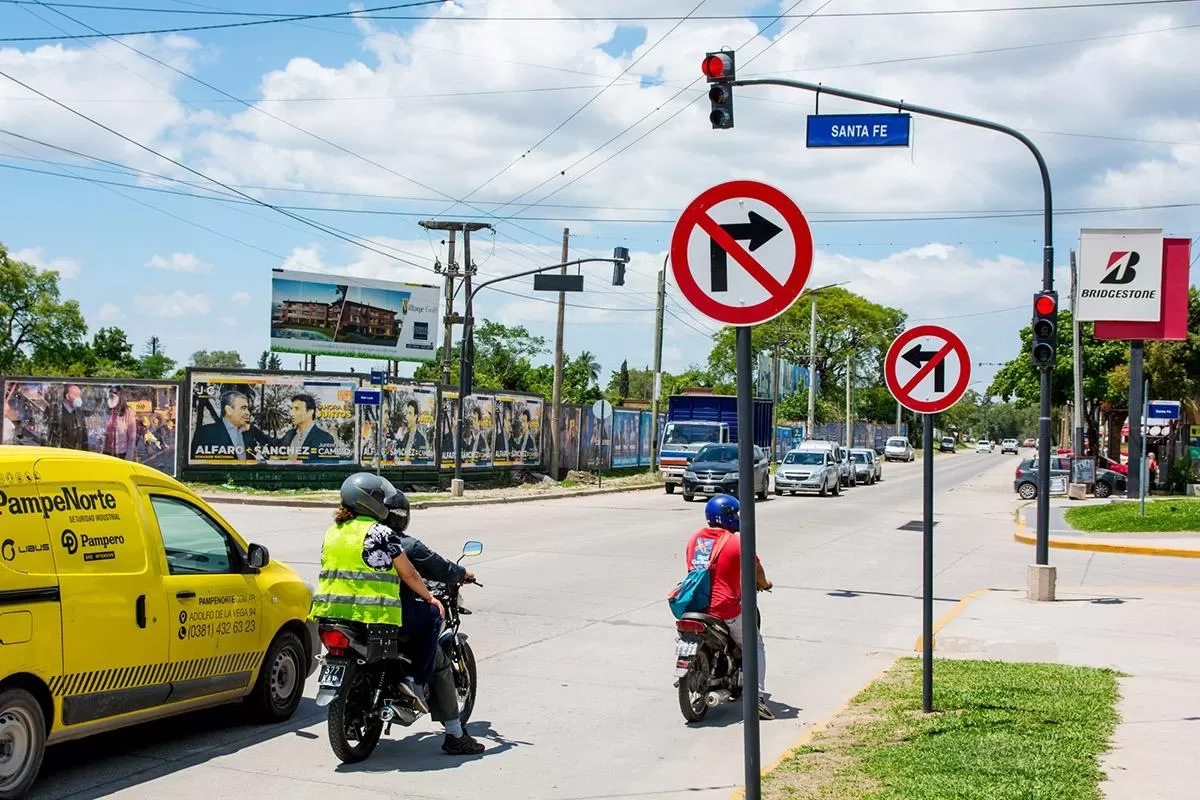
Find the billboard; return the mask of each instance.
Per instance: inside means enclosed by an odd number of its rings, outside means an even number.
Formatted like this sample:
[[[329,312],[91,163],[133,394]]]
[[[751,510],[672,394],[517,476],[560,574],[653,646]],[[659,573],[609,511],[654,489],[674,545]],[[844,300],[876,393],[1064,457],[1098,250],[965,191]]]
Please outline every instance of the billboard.
[[[520,395],[498,394],[495,398],[494,467],[518,466],[536,466],[541,464],[542,458],[543,398]]]
[[[649,412],[642,412],[640,423],[638,466],[650,466],[652,463],[652,456],[653,446],[652,442],[653,424],[653,414]]]
[[[560,425],[560,456],[559,465],[560,469],[573,470],[579,469],[580,453],[580,414],[585,411],[578,406],[563,404],[561,408]],[[590,410],[585,412],[590,414]]]
[[[1077,286],[1077,318],[1081,321],[1155,322],[1161,319],[1163,278],[1163,229],[1082,229],[1080,235],[1080,255]]]
[[[300,374],[190,372],[189,379],[190,416],[187,434],[188,465],[318,464],[323,465],[358,465],[356,446],[357,410],[353,402],[354,391],[359,385],[358,378],[314,373]]]
[[[406,382],[383,385],[382,467],[437,466],[437,435],[438,397],[435,385]],[[359,410],[363,417],[359,428],[361,435],[361,464],[373,467],[376,447],[376,408],[364,407]]]
[[[493,467],[493,451],[495,412],[495,398],[490,395],[468,395],[466,399],[462,449],[462,464],[464,468]],[[442,400],[440,412],[439,430],[441,439],[440,458],[441,466],[447,469],[454,468],[457,431],[459,396],[458,391],[443,389],[441,393]]]
[[[640,425],[640,411],[614,410],[612,424],[612,450],[611,467],[616,468],[637,467],[639,459]]]
[[[3,381],[4,416],[0,428],[0,444],[48,446],[103,453],[150,466],[172,476],[176,476],[178,385],[173,383],[101,381],[86,379],[9,378]]]
[[[440,289],[433,286],[275,269],[272,276],[270,346],[273,351],[410,361],[431,361],[435,356]]]

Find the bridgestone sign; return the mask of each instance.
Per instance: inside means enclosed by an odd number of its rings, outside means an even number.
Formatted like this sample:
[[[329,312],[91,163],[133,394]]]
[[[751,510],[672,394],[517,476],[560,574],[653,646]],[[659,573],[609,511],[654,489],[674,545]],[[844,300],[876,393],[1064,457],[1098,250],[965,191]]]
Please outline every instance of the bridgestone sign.
[[[1077,287],[1077,316],[1080,321],[1157,322],[1161,317],[1163,269],[1163,229],[1083,229],[1080,238],[1080,257]]]

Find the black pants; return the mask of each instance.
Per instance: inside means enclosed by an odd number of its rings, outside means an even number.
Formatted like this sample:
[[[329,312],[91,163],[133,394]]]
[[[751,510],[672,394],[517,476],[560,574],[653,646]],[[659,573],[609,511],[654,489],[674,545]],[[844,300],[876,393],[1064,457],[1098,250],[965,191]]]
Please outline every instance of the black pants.
[[[429,684],[434,669],[438,638],[442,627],[442,619],[433,605],[405,596],[403,604],[404,623],[402,628],[410,640],[407,650],[409,655],[413,660],[413,678],[419,684]]]

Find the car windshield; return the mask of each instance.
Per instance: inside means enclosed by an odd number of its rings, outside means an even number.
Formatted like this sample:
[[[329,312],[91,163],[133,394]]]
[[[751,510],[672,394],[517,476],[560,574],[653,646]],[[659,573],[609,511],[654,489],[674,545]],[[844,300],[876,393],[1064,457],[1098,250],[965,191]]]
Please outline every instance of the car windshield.
[[[855,462],[862,463],[868,463],[868,457],[866,453],[858,452],[852,452],[851,457]]]
[[[887,440],[887,446],[892,447],[904,447],[907,442],[907,440],[901,437],[892,437]]]
[[[737,447],[734,445],[725,445],[713,446],[709,445],[700,449],[695,458],[695,462],[730,462],[737,461],[738,457]]]
[[[785,456],[784,463],[789,464],[812,465],[822,465],[824,462],[824,453],[817,451],[803,451],[799,452],[790,452]]]
[[[719,438],[719,430],[718,426],[674,423],[669,423],[663,439],[666,444],[692,444],[702,442],[717,442]]]

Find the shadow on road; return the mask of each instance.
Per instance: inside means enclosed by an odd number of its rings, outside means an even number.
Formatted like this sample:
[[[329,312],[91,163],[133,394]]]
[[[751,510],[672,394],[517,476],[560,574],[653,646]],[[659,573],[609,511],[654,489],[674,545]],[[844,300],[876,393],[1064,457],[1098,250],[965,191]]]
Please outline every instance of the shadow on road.
[[[444,734],[440,731],[423,731],[415,734],[381,739],[376,749],[369,758],[359,763],[338,765],[337,773],[380,772],[429,772],[456,768],[460,764],[494,757],[518,747],[532,746],[531,742],[508,739],[494,729],[490,721],[474,721],[464,726],[467,732],[484,744],[486,750],[480,755],[450,755],[440,750]]]

